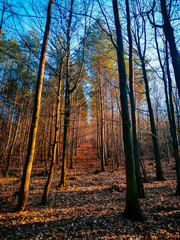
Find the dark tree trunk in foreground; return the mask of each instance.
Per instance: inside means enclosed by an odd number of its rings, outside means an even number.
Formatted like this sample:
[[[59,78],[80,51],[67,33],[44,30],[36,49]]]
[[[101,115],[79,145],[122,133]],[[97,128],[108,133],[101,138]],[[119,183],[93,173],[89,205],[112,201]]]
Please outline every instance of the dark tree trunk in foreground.
[[[173,143],[173,147],[174,157],[176,161],[176,165],[177,181],[177,189],[176,194],[179,195],[180,195],[180,158],[178,144],[178,136],[176,126],[176,121],[173,101],[172,90],[172,84],[169,67],[168,55],[167,40],[166,43],[166,69],[169,85],[169,101],[168,98],[168,92],[167,81],[164,67],[162,63],[160,54],[157,36],[157,31],[156,27],[154,27],[155,35],[155,39],[157,52],[159,61],[162,71],[163,75],[163,79],[165,90],[165,94],[167,109],[168,116],[170,128],[171,136]],[[154,14],[153,16],[153,21],[154,19]]]
[[[125,154],[126,172],[126,187],[127,185],[126,194],[126,206],[124,214],[124,217],[127,218],[137,220],[142,220],[145,218],[144,217],[140,208],[138,200],[138,196],[135,171],[135,166],[133,152],[132,140],[131,138],[130,123],[128,107],[127,88],[127,80],[125,67],[124,54],[122,36],[120,21],[118,9],[118,2],[117,0],[113,0],[113,5],[115,24],[116,27],[117,45],[118,69],[119,73],[119,77],[121,105],[122,110],[123,130],[123,137]]]
[[[175,78],[178,90],[179,96],[180,98],[180,56],[177,49],[175,41],[174,32],[174,31],[171,25],[167,11],[166,0],[161,0],[161,10],[163,18],[164,23],[163,28],[167,41],[168,39],[169,44],[172,61],[173,69],[174,67]]]
[[[138,197],[140,198],[144,198],[145,196],[143,185],[143,182],[140,167],[140,162],[139,145],[137,136],[136,125],[135,107],[135,103],[133,93],[133,83],[134,79],[133,62],[133,50],[132,39],[130,21],[129,4],[128,0],[126,0],[126,6],[127,22],[127,26],[129,45],[129,83],[130,91],[129,96],[130,94],[131,110],[132,123],[133,133],[133,140],[134,154],[135,162],[136,176],[138,192]]]
[[[53,0],[49,0],[48,8],[47,13],[47,18],[46,25],[43,42],[41,53],[41,56],[39,66],[37,81],[36,92],[35,96],[33,113],[31,127],[29,137],[27,154],[24,168],[23,173],[23,175],[19,192],[18,207],[19,210],[24,210],[26,206],[28,195],[29,186],[32,167],[35,149],[36,141],[37,130],[38,126],[40,110],[41,100],[41,96],[43,83],[43,79],[45,64],[46,55],[48,40],[50,28],[51,18],[51,14],[53,2]]]
[[[167,72],[169,87],[169,95],[170,107],[171,119],[170,124],[171,136],[173,141],[173,145],[174,155],[176,163],[176,167],[177,183],[176,195],[179,196],[180,196],[180,150],[178,144],[178,134],[176,126],[176,119],[175,115],[173,99],[172,86],[172,80],[170,74],[169,64],[168,59],[168,55],[167,42],[166,44],[166,62]]]

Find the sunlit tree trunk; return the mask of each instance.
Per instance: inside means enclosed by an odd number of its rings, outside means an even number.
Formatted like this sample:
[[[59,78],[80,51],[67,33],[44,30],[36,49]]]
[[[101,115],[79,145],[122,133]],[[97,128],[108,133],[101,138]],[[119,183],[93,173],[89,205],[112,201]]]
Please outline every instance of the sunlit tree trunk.
[[[115,23],[117,40],[117,56],[118,60],[119,82],[120,89],[121,107],[122,111],[123,131],[123,137],[125,154],[126,174],[126,205],[124,215],[125,218],[127,218],[139,220],[143,220],[144,218],[141,210],[139,206],[136,180],[135,169],[135,165],[133,153],[133,149],[131,136],[130,123],[128,106],[127,89],[127,81],[125,65],[123,45],[121,28],[119,15],[118,8],[118,2],[117,0],[113,0],[113,7]]]
[[[40,61],[39,66],[37,81],[36,92],[35,96],[33,114],[30,132],[29,137],[28,147],[26,159],[24,168],[23,173],[23,175],[19,192],[18,207],[19,210],[24,210],[26,206],[28,195],[30,180],[31,173],[34,155],[35,151],[36,139],[38,125],[39,119],[41,100],[41,96],[43,83],[43,79],[45,64],[46,55],[48,40],[50,28],[51,18],[51,14],[53,2],[53,0],[49,0],[48,8],[47,13],[47,18],[45,31],[44,35]]]
[[[79,137],[79,123],[80,111],[78,108],[76,119],[75,135],[75,145],[74,143],[75,147],[74,145],[75,150],[74,151],[74,155],[77,156],[78,141]]]
[[[55,129],[55,133],[53,146],[52,155],[51,165],[50,167],[48,179],[45,186],[42,198],[41,204],[46,205],[48,201],[48,198],[49,192],[53,177],[53,173],[56,160],[56,155],[58,142],[59,124],[60,112],[60,108],[61,90],[62,80],[63,62],[61,65],[59,80],[58,85],[57,99],[56,112]]]
[[[71,143],[70,152],[70,169],[73,169],[74,151],[75,147],[75,130],[76,116],[76,112],[74,111],[73,115],[74,114],[73,118],[72,129]],[[77,104],[77,91],[76,94],[74,104],[74,106],[76,102]]]

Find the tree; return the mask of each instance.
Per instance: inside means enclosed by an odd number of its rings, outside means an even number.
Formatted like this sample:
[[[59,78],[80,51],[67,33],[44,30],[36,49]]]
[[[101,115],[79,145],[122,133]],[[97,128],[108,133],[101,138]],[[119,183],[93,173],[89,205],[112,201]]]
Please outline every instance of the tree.
[[[138,53],[141,62],[142,72],[143,70],[143,75],[145,86],[146,92],[145,90],[147,102],[150,120],[152,137],[153,142],[154,152],[156,167],[156,176],[157,180],[161,181],[164,180],[162,169],[161,165],[159,148],[158,139],[155,123],[154,118],[153,108],[152,107],[150,95],[150,91],[147,73],[146,66],[145,58],[146,50],[146,26],[146,22],[142,14],[140,14],[141,19],[139,19],[139,16],[134,11],[134,16],[136,24],[136,29],[134,35],[135,42],[137,47]],[[144,47],[142,51],[142,47],[141,40],[142,38],[142,34],[145,34],[143,35],[144,43]],[[142,28],[142,29],[140,28],[141,26]]]
[[[46,53],[51,21],[51,14],[53,2],[53,0],[49,0],[47,14],[46,28],[45,29],[42,48],[41,52],[41,56],[39,66],[37,81],[35,98],[34,103],[33,115],[29,137],[28,147],[26,159],[23,174],[20,188],[19,192],[18,207],[19,210],[24,210],[26,206],[28,195],[29,186],[32,167],[35,148],[37,131],[39,118],[40,109],[41,101],[41,95],[42,91],[43,79],[45,65]]]
[[[171,25],[167,10],[166,1],[167,0],[161,0],[161,11],[163,18],[164,23],[163,28],[166,38],[167,39],[169,44],[172,61],[173,69],[174,67],[175,78],[179,94],[179,98],[180,96],[180,56],[177,49],[175,41],[174,32],[174,31]]]
[[[165,93],[166,103],[168,116],[170,129],[172,141],[173,141],[173,147],[174,155],[176,162],[177,183],[177,185],[176,195],[180,195],[180,157],[178,143],[178,136],[176,126],[176,121],[174,107],[172,89],[172,82],[170,74],[169,63],[168,54],[168,50],[167,41],[165,41],[165,48],[166,55],[165,59],[166,63],[166,72],[162,62],[160,53],[157,35],[157,27],[155,24],[155,20],[154,11],[152,11],[153,19],[154,30],[155,38],[156,48],[161,69],[162,69],[162,78],[164,83]],[[169,86],[169,98],[168,95],[168,91],[167,80],[168,78]],[[166,75],[167,72],[167,77]]]
[[[170,111],[169,115],[171,135],[173,142],[174,155],[176,162],[176,168],[177,180],[177,184],[176,195],[179,196],[180,196],[180,150],[178,144],[178,135],[176,125],[176,119],[175,115],[173,99],[172,86],[172,81],[170,73],[168,57],[168,53],[167,42],[166,43],[166,68],[168,80],[169,86],[169,95],[170,107]]]
[[[133,135],[133,141],[135,164],[136,174],[137,186],[138,190],[138,194],[139,198],[143,198],[145,197],[145,193],[144,193],[142,177],[140,169],[140,162],[139,145],[137,137],[136,126],[135,106],[135,103],[133,93],[134,72],[133,65],[133,46],[131,30],[130,16],[129,7],[129,2],[130,1],[126,0],[126,8],[127,22],[127,26],[129,45],[129,81],[130,93],[129,91],[131,106],[131,115],[132,119]]]
[[[87,24],[85,20],[84,30],[84,34],[83,41],[81,41],[82,49],[82,57],[80,66],[75,73],[73,77],[72,75],[71,60],[71,35],[72,33],[76,28],[77,21],[75,20],[74,22],[73,18],[74,0],[70,0],[70,8],[66,17],[67,21],[67,25],[65,31],[66,41],[66,48],[65,46],[66,52],[66,66],[65,72],[66,70],[65,77],[65,103],[64,120],[64,124],[63,143],[63,147],[62,166],[61,177],[59,186],[62,187],[66,186],[67,178],[67,173],[66,169],[68,153],[68,139],[70,120],[70,116],[71,102],[70,95],[76,92],[78,85],[79,82],[82,76],[84,65],[85,48],[87,39],[86,32],[86,30]],[[87,14],[86,12],[85,15]],[[71,80],[73,79],[74,81]]]
[[[96,103],[93,106],[94,109],[96,105],[96,113],[94,113],[92,109],[92,116],[94,114],[98,114],[97,122],[99,131],[97,131],[98,135],[98,139],[99,144],[98,145],[99,147],[98,152],[100,152],[101,164],[101,171],[104,171],[104,165],[107,165],[107,153],[106,148],[107,150],[108,141],[105,140],[109,138],[108,135],[106,139],[106,129],[107,123],[105,115],[106,111],[105,102],[108,104],[104,97],[108,96],[107,83],[109,80],[110,82],[113,75],[114,75],[117,67],[116,60],[116,56],[113,45],[109,39],[107,39],[106,35],[100,26],[104,26],[104,22],[98,18],[96,22],[91,26],[88,36],[89,36],[87,43],[86,59],[87,59],[86,63],[86,67],[88,70],[88,75],[90,79],[90,83],[92,90],[95,94],[96,99]],[[106,86],[106,91],[105,89]]]
[[[117,53],[118,63],[119,79],[119,83],[121,95],[120,94],[121,102],[122,115],[123,125],[123,137],[125,154],[126,174],[126,205],[124,215],[125,218],[128,218],[138,220],[142,220],[145,218],[144,217],[140,208],[138,200],[137,186],[136,181],[135,169],[135,165],[133,153],[132,139],[131,138],[130,123],[128,106],[127,91],[127,80],[125,67],[124,54],[122,36],[120,21],[118,9],[118,2],[117,0],[113,0],[113,7],[115,23],[117,40]]]
[[[49,172],[48,179],[45,186],[42,199],[41,204],[46,205],[48,201],[48,197],[49,191],[52,181],[54,168],[56,160],[56,156],[58,141],[59,132],[59,128],[60,110],[60,105],[61,93],[62,79],[63,73],[64,57],[62,57],[62,61],[60,66],[59,75],[58,87],[57,96],[56,112],[55,133],[53,147],[52,153],[52,157],[51,164]]]

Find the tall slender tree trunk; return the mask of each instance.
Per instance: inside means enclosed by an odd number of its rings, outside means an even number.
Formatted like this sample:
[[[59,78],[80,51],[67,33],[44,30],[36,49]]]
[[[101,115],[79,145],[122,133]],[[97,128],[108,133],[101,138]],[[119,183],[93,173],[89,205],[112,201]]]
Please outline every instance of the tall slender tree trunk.
[[[140,45],[138,45],[138,50],[141,62],[141,64],[143,72],[143,76],[145,84],[145,87],[146,91],[145,91],[148,107],[149,114],[151,127],[152,138],[153,142],[154,152],[156,167],[156,179],[159,181],[163,181],[164,179],[161,165],[160,156],[158,140],[158,138],[155,124],[153,111],[150,97],[150,93],[148,80],[146,70],[144,59],[141,52]]]
[[[121,107],[122,111],[123,131],[123,137],[125,154],[126,174],[126,205],[124,215],[125,218],[127,218],[139,220],[143,220],[145,218],[144,217],[140,208],[138,200],[138,196],[136,180],[135,169],[135,165],[133,151],[132,141],[131,136],[130,123],[128,106],[127,89],[127,79],[125,66],[124,55],[122,36],[118,6],[118,2],[117,0],[113,0],[113,7],[115,23],[117,40],[117,55],[118,61],[119,81],[120,89]]]
[[[127,26],[129,45],[129,81],[130,93],[129,91],[131,106],[131,116],[132,120],[133,136],[134,157],[135,161],[136,177],[137,182],[138,194],[139,198],[144,198],[145,196],[143,185],[143,182],[140,167],[140,162],[139,145],[137,135],[136,124],[135,105],[133,89],[134,76],[133,65],[133,47],[131,31],[130,15],[129,6],[129,2],[130,1],[126,0],[126,8],[127,22]]]
[[[70,108],[70,103],[69,88],[69,84],[66,79],[66,87],[65,102],[65,106],[64,123],[64,127],[63,144],[63,148],[62,165],[61,178],[60,182],[60,186],[61,188],[66,186],[67,176],[66,167],[67,163],[68,151],[68,144],[69,126]]]
[[[177,184],[176,195],[179,196],[180,196],[180,150],[178,144],[178,135],[176,125],[176,119],[175,115],[173,99],[172,88],[172,82],[170,74],[169,64],[168,59],[168,55],[167,42],[166,44],[166,64],[167,72],[169,87],[169,97],[170,105],[171,119],[170,124],[171,134],[173,142],[174,157],[175,157],[176,162],[176,166]]]
[[[77,113],[76,122],[75,137],[75,150],[74,153],[76,157],[77,155],[78,142],[79,136],[79,124],[80,110],[78,110]]]
[[[100,150],[101,156],[101,171],[105,171],[104,164],[105,166],[105,142],[104,125],[104,111],[103,106],[104,108],[103,103],[103,95],[101,74],[101,64],[99,62],[99,86],[100,92],[99,90],[100,96],[99,94],[100,98],[100,123],[101,139],[101,146]]]
[[[116,161],[114,161],[117,156],[116,152],[115,143],[114,128],[114,107],[113,103],[114,105],[113,98],[113,93],[111,89],[111,152],[112,168],[113,172],[114,170],[114,162]],[[117,159],[116,160],[117,162]]]
[[[48,198],[49,192],[53,177],[53,173],[56,160],[56,156],[58,141],[59,127],[60,111],[60,107],[61,91],[62,79],[63,63],[61,65],[59,80],[58,85],[57,99],[56,112],[55,133],[54,140],[52,155],[52,157],[50,169],[48,179],[45,186],[42,198],[41,204],[46,205],[48,201]]]
[[[6,8],[6,0],[3,0],[3,7],[1,15],[0,28],[0,37],[1,39],[2,31],[2,27],[4,20],[4,15]]]
[[[74,0],[71,0],[71,6],[69,14],[68,24],[67,33],[67,46],[66,65],[66,81],[65,100],[65,104],[64,123],[64,127],[63,146],[62,167],[60,184],[59,185],[61,188],[65,186],[66,186],[67,176],[66,167],[67,163],[68,151],[68,139],[69,131],[70,105],[70,88],[69,84],[70,78],[69,66],[70,62],[70,31],[72,20],[72,12],[73,8]]]
[[[31,172],[35,150],[36,140],[37,131],[39,119],[41,100],[41,96],[43,83],[43,79],[45,64],[46,55],[48,40],[50,28],[51,20],[51,12],[52,10],[53,0],[49,0],[48,8],[47,13],[47,18],[45,31],[44,35],[40,61],[39,66],[37,81],[36,92],[35,96],[33,114],[30,132],[29,137],[28,147],[26,159],[24,168],[23,173],[23,175],[19,192],[18,207],[19,210],[24,210],[26,206],[27,202],[29,188]]]
[[[49,142],[48,151],[47,160],[46,169],[47,169],[46,173],[48,173],[48,163],[50,160],[52,156],[52,152],[53,140],[52,141],[54,126],[55,108],[56,102],[54,98],[53,99],[52,107],[50,104],[50,110],[49,115],[50,119],[49,124],[50,125],[49,128],[50,128],[49,131]],[[51,111],[52,109],[52,113]]]
[[[97,107],[96,110],[97,108],[96,112],[97,114],[96,115],[97,129],[96,127],[97,131],[96,129],[97,135],[96,134],[97,139],[97,153],[99,158],[100,156],[100,141],[99,126],[99,110]]]
[[[174,108],[172,92],[172,84],[169,67],[168,55],[167,40],[166,43],[166,66],[167,74],[169,85],[169,101],[168,98],[168,92],[167,85],[166,76],[165,72],[164,67],[161,60],[159,48],[157,38],[157,30],[155,26],[155,35],[156,47],[158,55],[158,57],[162,71],[163,75],[163,79],[165,90],[165,94],[167,109],[169,122],[170,128],[171,136],[173,143],[173,147],[174,155],[176,162],[177,183],[177,187],[176,194],[179,195],[180,195],[180,155],[178,145],[178,136],[176,126],[176,121]],[[153,16],[153,21],[154,19],[154,14]]]
[[[164,23],[163,28],[167,41],[168,39],[169,44],[172,61],[173,69],[174,67],[175,78],[178,90],[179,96],[180,98],[180,56],[178,52],[178,50],[176,46],[174,34],[174,31],[171,25],[169,17],[167,11],[166,0],[161,0],[161,10],[163,18]]]
[[[72,127],[72,134],[71,141],[70,156],[70,169],[73,169],[73,165],[74,153],[75,139],[75,127],[76,115],[74,110],[74,115]],[[74,101],[76,104],[77,100],[77,91],[76,94],[75,101]]]

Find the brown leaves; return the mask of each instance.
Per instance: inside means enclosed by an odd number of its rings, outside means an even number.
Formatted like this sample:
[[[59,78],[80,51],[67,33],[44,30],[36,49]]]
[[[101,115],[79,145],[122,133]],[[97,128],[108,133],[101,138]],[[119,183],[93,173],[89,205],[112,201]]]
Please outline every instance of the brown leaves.
[[[66,188],[62,189],[56,188],[59,180],[60,171],[56,172],[50,192],[50,202],[48,206],[39,206],[46,177],[32,176],[31,189],[29,196],[29,202],[28,211],[16,213],[10,211],[17,205],[17,198],[13,197],[13,193],[17,191],[19,186],[18,180],[13,182],[13,190],[11,181],[2,180],[4,188],[1,193],[0,206],[1,211],[0,220],[0,239],[178,239],[180,230],[180,203],[179,198],[173,195],[176,188],[175,171],[172,171],[173,162],[169,165],[165,162],[163,162],[165,172],[166,181],[161,182],[153,181],[145,184],[146,199],[140,199],[140,205],[144,213],[147,217],[147,221],[142,223],[124,219],[122,214],[125,208],[125,197],[126,193],[125,182],[125,171],[123,167],[113,172],[109,169],[111,165],[110,158],[105,172],[101,172],[94,174],[95,170],[100,168],[100,160],[95,155],[95,149],[89,150],[93,146],[88,146],[88,152],[93,154],[85,154],[86,145],[82,145],[75,160],[75,169],[68,170],[68,176],[69,180]],[[146,160],[148,175],[152,174],[151,165],[148,165],[151,160]],[[83,149],[81,156],[81,148]]]

